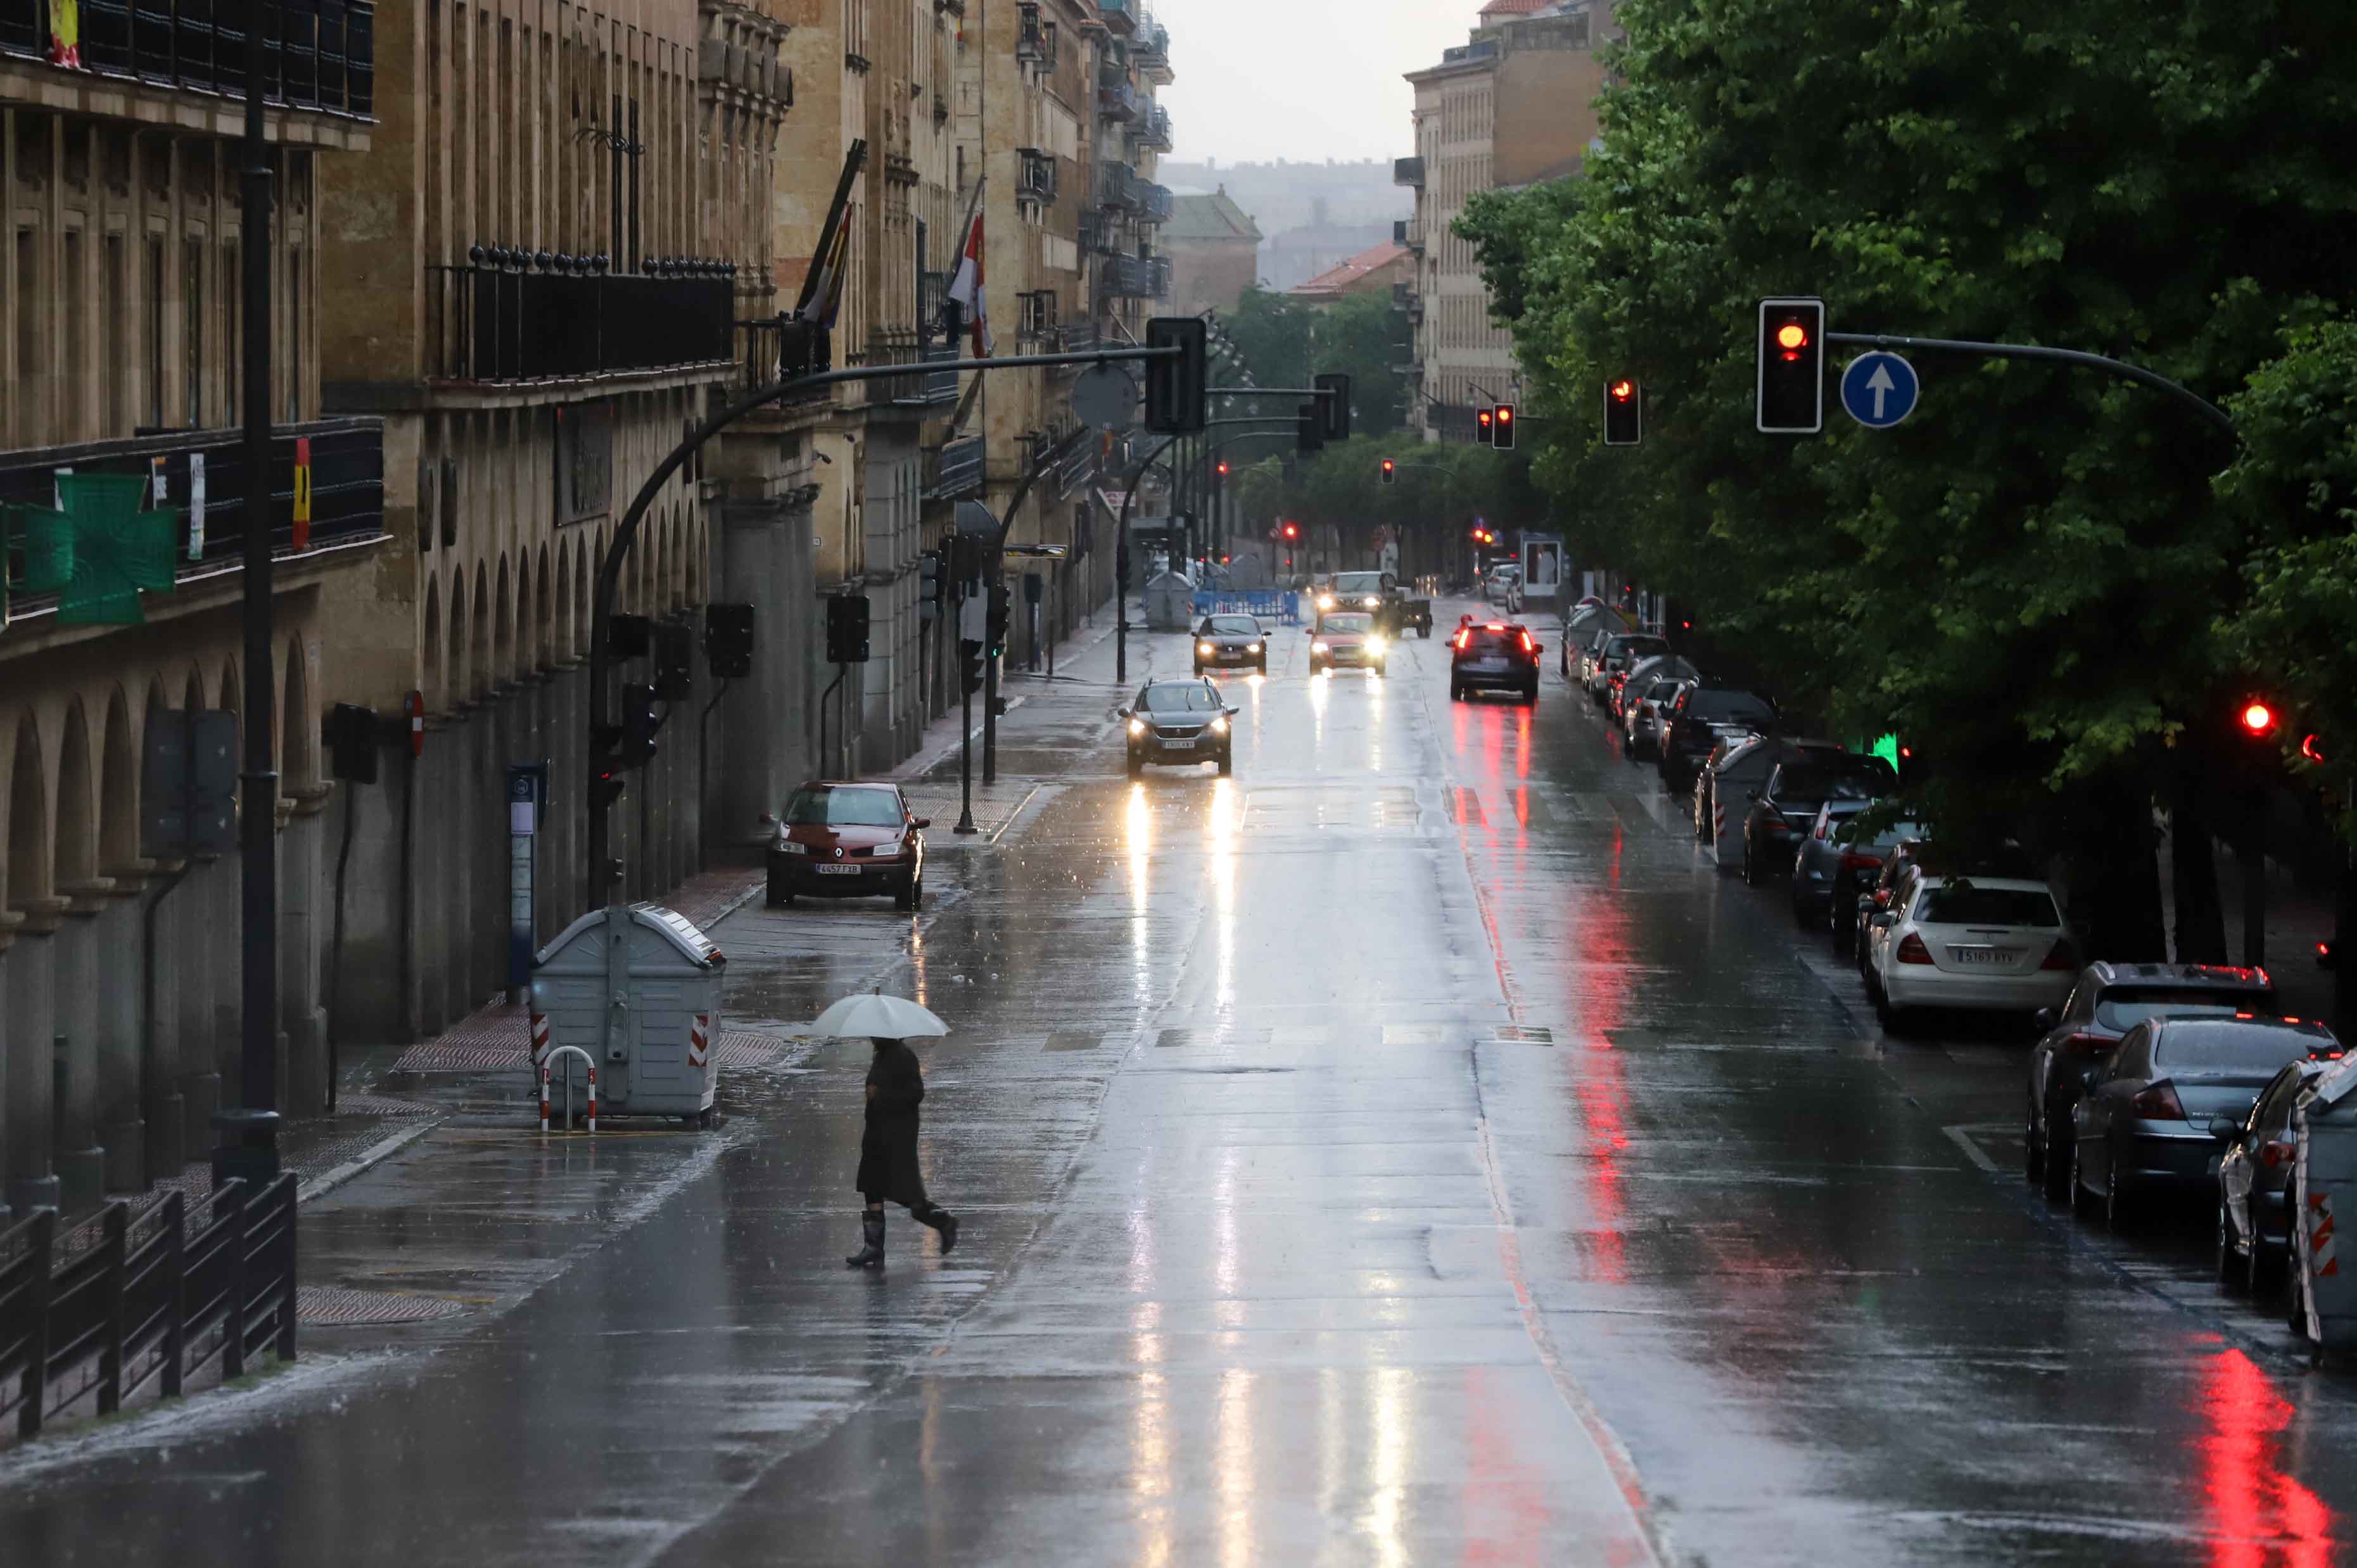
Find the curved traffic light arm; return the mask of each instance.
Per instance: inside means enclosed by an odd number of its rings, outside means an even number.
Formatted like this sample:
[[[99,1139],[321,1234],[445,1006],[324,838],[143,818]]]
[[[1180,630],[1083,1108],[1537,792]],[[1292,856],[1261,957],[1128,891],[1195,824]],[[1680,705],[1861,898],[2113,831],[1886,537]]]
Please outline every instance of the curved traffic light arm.
[[[2104,356],[2077,350],[2035,346],[1827,330],[1824,336],[1826,343],[1844,343],[1893,350],[1908,349],[1961,354],[1987,358],[2053,362],[2093,370],[2142,385],[2177,402],[2233,439],[2240,439],[2229,414],[2181,384],[2146,369]]]

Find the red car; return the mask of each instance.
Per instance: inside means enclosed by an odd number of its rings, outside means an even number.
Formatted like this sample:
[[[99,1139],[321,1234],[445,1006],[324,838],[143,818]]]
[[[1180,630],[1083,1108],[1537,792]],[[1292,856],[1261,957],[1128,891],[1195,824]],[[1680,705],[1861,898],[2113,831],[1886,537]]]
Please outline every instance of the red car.
[[[767,856],[769,906],[791,905],[797,897],[844,897],[889,896],[899,909],[911,910],[922,905],[925,849],[922,832],[931,820],[913,816],[897,785],[812,781],[800,788],[789,801]]]
[[[1474,622],[1462,625],[1452,640],[1451,700],[1463,700],[1477,690],[1517,692],[1525,703],[1536,702],[1542,649],[1527,628],[1516,623]]]

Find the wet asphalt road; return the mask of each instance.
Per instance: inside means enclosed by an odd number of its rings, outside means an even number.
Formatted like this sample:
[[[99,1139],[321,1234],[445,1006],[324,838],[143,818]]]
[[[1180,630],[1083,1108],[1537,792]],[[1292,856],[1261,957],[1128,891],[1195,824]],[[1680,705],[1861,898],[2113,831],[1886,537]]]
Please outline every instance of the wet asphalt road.
[[[2346,1555],[2357,1381],[2296,1359],[2279,1315],[2215,1286],[2200,1225],[2112,1237],[2049,1207],[2018,1176],[2019,1041],[2005,1029],[1884,1042],[1846,970],[1792,926],[1781,894],[1713,873],[1651,775],[1619,760],[1593,708],[1549,676],[1537,708],[1447,700],[1445,641],[1405,643],[1387,679],[1305,677],[1306,637],[1279,632],[1269,679],[1228,682],[1243,707],[1233,779],[1198,770],[1122,778],[1108,646],[1067,664],[1081,680],[1025,683],[1005,744],[1044,784],[996,844],[937,847],[924,917],[854,905],[739,913],[716,932],[732,961],[732,1019],[794,1021],[871,979],[920,996],[956,1026],[927,1057],[927,1176],[967,1229],[952,1258],[896,1210],[884,1273],[850,1274],[861,1045],[809,1046],[728,1082],[723,1131],[539,1141],[496,1107],[306,1210],[306,1255],[335,1279],[436,1288],[470,1309],[418,1329],[315,1333],[304,1365],[253,1391],[0,1457],[0,1559],[32,1563],[2330,1563]],[[1184,667],[1181,639],[1135,639],[1133,666]]]

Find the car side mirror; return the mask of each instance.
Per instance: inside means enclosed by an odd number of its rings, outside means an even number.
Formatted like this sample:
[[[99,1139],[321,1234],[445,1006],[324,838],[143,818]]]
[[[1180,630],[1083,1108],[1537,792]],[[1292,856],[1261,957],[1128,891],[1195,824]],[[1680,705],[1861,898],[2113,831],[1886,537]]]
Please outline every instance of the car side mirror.
[[[1858,897],[1856,902],[1856,912],[1861,916],[1870,916],[1876,908],[1876,901],[1871,895]]]
[[[2057,1016],[2054,1009],[2049,1007],[2037,1010],[2033,1019],[2035,1026],[2041,1034],[2050,1030],[2056,1026]]]
[[[1895,923],[1896,916],[1888,912],[1878,912],[1870,917],[1868,925],[1877,929],[1888,929]]]
[[[1125,705],[1115,710],[1115,717],[1125,719],[1134,716],[1132,709]]]
[[[928,817],[912,818],[911,824],[912,828],[919,830],[929,829],[931,825],[931,819]]]
[[[2229,1117],[2216,1116],[2210,1121],[2207,1130],[2213,1138],[2222,1141],[2232,1142],[2239,1138],[2242,1131],[2242,1125]]]

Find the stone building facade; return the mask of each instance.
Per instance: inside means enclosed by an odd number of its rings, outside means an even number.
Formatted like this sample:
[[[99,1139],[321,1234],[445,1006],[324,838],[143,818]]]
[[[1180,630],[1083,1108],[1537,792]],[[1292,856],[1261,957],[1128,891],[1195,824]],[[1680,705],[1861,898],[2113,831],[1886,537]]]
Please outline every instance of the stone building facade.
[[[1164,230],[1164,247],[1172,263],[1174,283],[1172,305],[1176,315],[1233,312],[1245,291],[1257,286],[1259,251],[1264,236],[1252,216],[1242,209],[1222,187],[1213,193],[1180,193],[1175,199],[1173,221]]]

